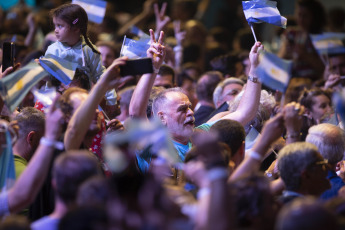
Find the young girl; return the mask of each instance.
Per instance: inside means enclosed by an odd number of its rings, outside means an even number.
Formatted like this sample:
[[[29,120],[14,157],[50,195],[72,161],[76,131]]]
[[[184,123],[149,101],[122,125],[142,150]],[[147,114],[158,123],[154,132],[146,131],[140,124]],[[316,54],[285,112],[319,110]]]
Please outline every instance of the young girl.
[[[94,46],[89,39],[87,35],[88,18],[87,14],[83,8],[76,4],[64,4],[52,10],[51,15],[53,19],[57,41],[49,46],[45,54],[52,54],[71,62],[77,63],[79,64],[78,69],[86,74],[91,82],[95,83],[103,73],[105,69],[102,65],[99,51]],[[116,104],[116,95],[114,89],[112,92],[108,92],[106,96],[109,104]]]

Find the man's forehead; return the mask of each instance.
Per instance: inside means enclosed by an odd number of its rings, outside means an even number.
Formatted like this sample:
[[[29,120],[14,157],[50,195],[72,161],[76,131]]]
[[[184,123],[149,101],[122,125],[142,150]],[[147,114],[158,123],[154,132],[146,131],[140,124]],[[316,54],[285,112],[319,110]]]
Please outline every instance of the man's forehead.
[[[173,104],[180,104],[178,105],[185,104],[191,104],[191,103],[186,95],[182,92],[169,92],[166,95],[166,99],[167,97],[168,101],[175,103]]]

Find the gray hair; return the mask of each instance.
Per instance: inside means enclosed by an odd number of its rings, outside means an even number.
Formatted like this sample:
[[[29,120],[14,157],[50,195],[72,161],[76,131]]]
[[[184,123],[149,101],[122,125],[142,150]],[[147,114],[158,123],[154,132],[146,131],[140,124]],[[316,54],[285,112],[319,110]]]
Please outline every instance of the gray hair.
[[[222,100],[222,93],[225,87],[230,84],[238,84],[244,86],[244,82],[240,79],[232,77],[230,77],[220,82],[215,89],[213,93],[213,101],[215,106],[217,107],[218,102]]]
[[[249,122],[244,126],[246,134],[248,135],[252,126],[259,132],[261,132],[261,130],[265,122],[270,118],[271,112],[276,102],[273,96],[265,90],[261,90],[260,101],[259,107],[255,117]],[[244,91],[237,95],[237,96],[229,105],[229,111],[234,113],[237,109],[239,105],[241,99],[243,95]]]
[[[319,152],[316,146],[310,143],[304,142],[297,142],[288,145],[281,149],[279,153],[278,160],[278,167],[280,175],[286,186],[286,190],[296,190],[300,187],[301,179],[301,175],[304,170],[309,166],[316,162],[318,159]]]
[[[165,89],[159,93],[158,94],[153,100],[152,106],[152,110],[153,116],[157,116],[157,114],[163,107],[166,103],[168,98],[167,95],[172,92],[175,92],[184,94],[182,88],[178,87],[174,87],[174,88]]]
[[[319,151],[324,158],[327,159],[330,164],[335,164],[342,160],[344,156],[345,148],[345,132],[335,125],[329,124],[323,123],[325,124],[321,124],[313,126],[309,129],[308,134],[305,141],[311,143],[318,147]]]

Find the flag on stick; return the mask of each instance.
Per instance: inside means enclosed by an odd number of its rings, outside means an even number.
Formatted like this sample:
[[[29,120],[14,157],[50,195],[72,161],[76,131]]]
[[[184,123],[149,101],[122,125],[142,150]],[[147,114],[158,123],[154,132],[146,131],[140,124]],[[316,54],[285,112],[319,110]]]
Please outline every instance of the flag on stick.
[[[257,69],[257,73],[259,78],[261,82],[270,88],[281,92],[285,92],[288,86],[291,75],[292,65],[292,61],[289,61],[281,59],[277,56],[273,54],[266,51],[263,51],[260,55],[260,63]]]
[[[345,33],[340,33],[326,32],[326,33],[315,35],[311,35],[311,39],[315,48],[320,55],[326,54],[327,55],[334,55],[342,53],[345,53]]]
[[[75,73],[76,68],[79,67],[77,63],[70,62],[63,59],[57,56],[50,54],[48,54],[39,60],[41,65],[46,71],[64,84],[67,85],[73,80]]]
[[[147,51],[150,46],[149,42],[149,38],[148,40],[146,39],[135,41],[137,40],[130,39],[125,36],[124,39],[123,44],[121,48],[120,57],[125,56],[126,56],[130,59],[135,59],[147,57],[146,51]]]
[[[21,102],[32,87],[47,75],[43,68],[36,63],[32,62],[25,66],[21,69],[7,76],[0,80],[0,93],[5,103],[11,111],[14,111]]]
[[[274,1],[260,0],[254,0],[250,1],[242,1],[243,10],[247,21],[250,26],[254,23],[260,23],[264,22],[285,28],[286,28],[287,20],[286,18],[281,16],[279,11],[276,5],[278,4]]]

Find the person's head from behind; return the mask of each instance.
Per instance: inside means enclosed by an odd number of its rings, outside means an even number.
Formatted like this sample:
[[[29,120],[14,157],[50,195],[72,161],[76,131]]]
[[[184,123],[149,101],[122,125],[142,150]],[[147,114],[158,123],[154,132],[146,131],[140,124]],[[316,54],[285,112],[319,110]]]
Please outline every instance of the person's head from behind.
[[[197,83],[196,90],[197,97],[199,101],[203,101],[208,102],[213,104],[213,92],[216,87],[219,83],[221,81],[224,79],[223,75],[218,71],[207,71],[209,72],[204,73],[198,81]]]
[[[313,88],[315,89],[308,90],[304,90],[301,94],[299,98],[298,102],[305,107],[305,112],[308,116],[308,118],[313,120],[317,124],[325,120],[326,119],[328,119],[332,111],[331,104],[331,99],[330,94],[323,90],[318,88]]]
[[[333,166],[334,166],[340,161],[344,158],[345,148],[345,134],[343,130],[335,125],[325,123],[313,126],[309,129],[308,134],[305,141],[314,144],[318,149],[321,155]]]
[[[166,88],[166,89],[171,88],[175,86],[175,73],[174,69],[167,65],[162,65],[159,70],[154,82],[154,86],[160,86]]]
[[[19,127],[18,138],[16,143],[14,146],[15,152],[19,154],[27,160],[30,160],[33,154],[37,148],[39,144],[40,138],[44,135],[45,125],[45,117],[44,113],[33,107],[26,107],[19,112],[14,119],[17,123]]]
[[[88,76],[82,71],[78,69],[76,69],[74,76],[71,82],[67,85],[64,84],[57,79],[55,77],[51,76],[51,82],[52,86],[56,87],[57,91],[59,91],[61,94],[66,90],[71,87],[78,87],[89,91],[91,87],[90,86],[90,82]]]
[[[71,87],[66,90],[59,99],[58,102],[60,107],[66,118],[66,122],[68,123],[72,117],[74,113],[79,107],[86,99],[88,96],[88,92],[84,89],[76,87]],[[97,108],[94,115],[94,119],[91,123],[87,134],[91,135],[96,134],[100,131],[101,127],[101,118],[100,118],[98,109]]]
[[[119,57],[119,50],[116,46],[115,43],[107,41],[98,41],[96,44],[96,46],[101,54],[102,64],[106,68],[108,68],[117,57]]]
[[[192,110],[192,105],[187,96],[183,92],[181,88],[173,88],[162,91],[158,94],[154,100],[152,106],[153,115],[159,119],[168,128],[174,139],[183,142],[188,142],[193,132],[194,126],[194,113]]]
[[[301,28],[303,30],[309,33],[313,34],[322,32],[326,24],[326,13],[324,8],[322,4],[317,0],[298,0],[297,3],[296,13],[297,23]]]
[[[257,174],[253,174],[245,177],[240,178],[230,183],[229,186],[230,199],[235,202],[234,207],[235,208],[234,213],[236,213],[235,223],[236,229],[272,229],[276,213],[276,206],[274,203],[273,197],[270,191],[270,187],[269,182],[265,176]]]
[[[225,102],[229,102],[235,99],[235,98],[242,90],[244,85],[243,81],[237,78],[232,77],[224,80],[218,84],[213,93],[213,101],[216,107],[217,108],[223,104]]]
[[[325,208],[319,201],[310,197],[304,198],[297,198],[293,201],[282,208],[278,216],[275,229],[280,230],[322,230],[326,229],[333,230],[338,229],[337,222],[335,215],[330,211]]]
[[[100,174],[100,168],[98,163],[95,157],[92,153],[85,150],[79,150],[77,151],[69,151],[61,155],[55,160],[52,172],[53,174],[52,183],[56,193],[57,198],[64,202],[64,203],[73,205],[76,201],[78,190],[80,185],[89,178],[96,175]]]
[[[78,191],[77,202],[78,206],[83,207],[102,207],[106,206],[110,193],[108,186],[108,180],[102,176],[95,176],[88,179],[82,184],[80,186]]]
[[[58,41],[63,42],[70,46],[74,46],[76,44],[80,41],[80,36],[83,36],[87,45],[96,53],[100,54],[94,47],[89,39],[87,34],[88,30],[88,17],[86,11],[80,6],[76,4],[64,4],[52,10],[51,14],[55,28],[55,34]]]
[[[234,120],[225,119],[217,122],[212,126],[210,130],[212,131],[216,131],[218,134],[219,141],[221,141],[225,143],[230,147],[232,155],[231,156],[231,160],[235,163],[235,167],[236,167],[241,163],[244,158],[245,136],[245,131],[242,125],[238,122]]]
[[[288,145],[279,151],[278,162],[278,167],[282,180],[283,180],[287,190],[298,192],[305,195],[312,195],[317,196],[321,195],[324,191],[330,188],[330,184],[327,178],[326,179],[328,166],[326,162],[319,152],[316,146],[310,143],[304,142],[297,142]]]

